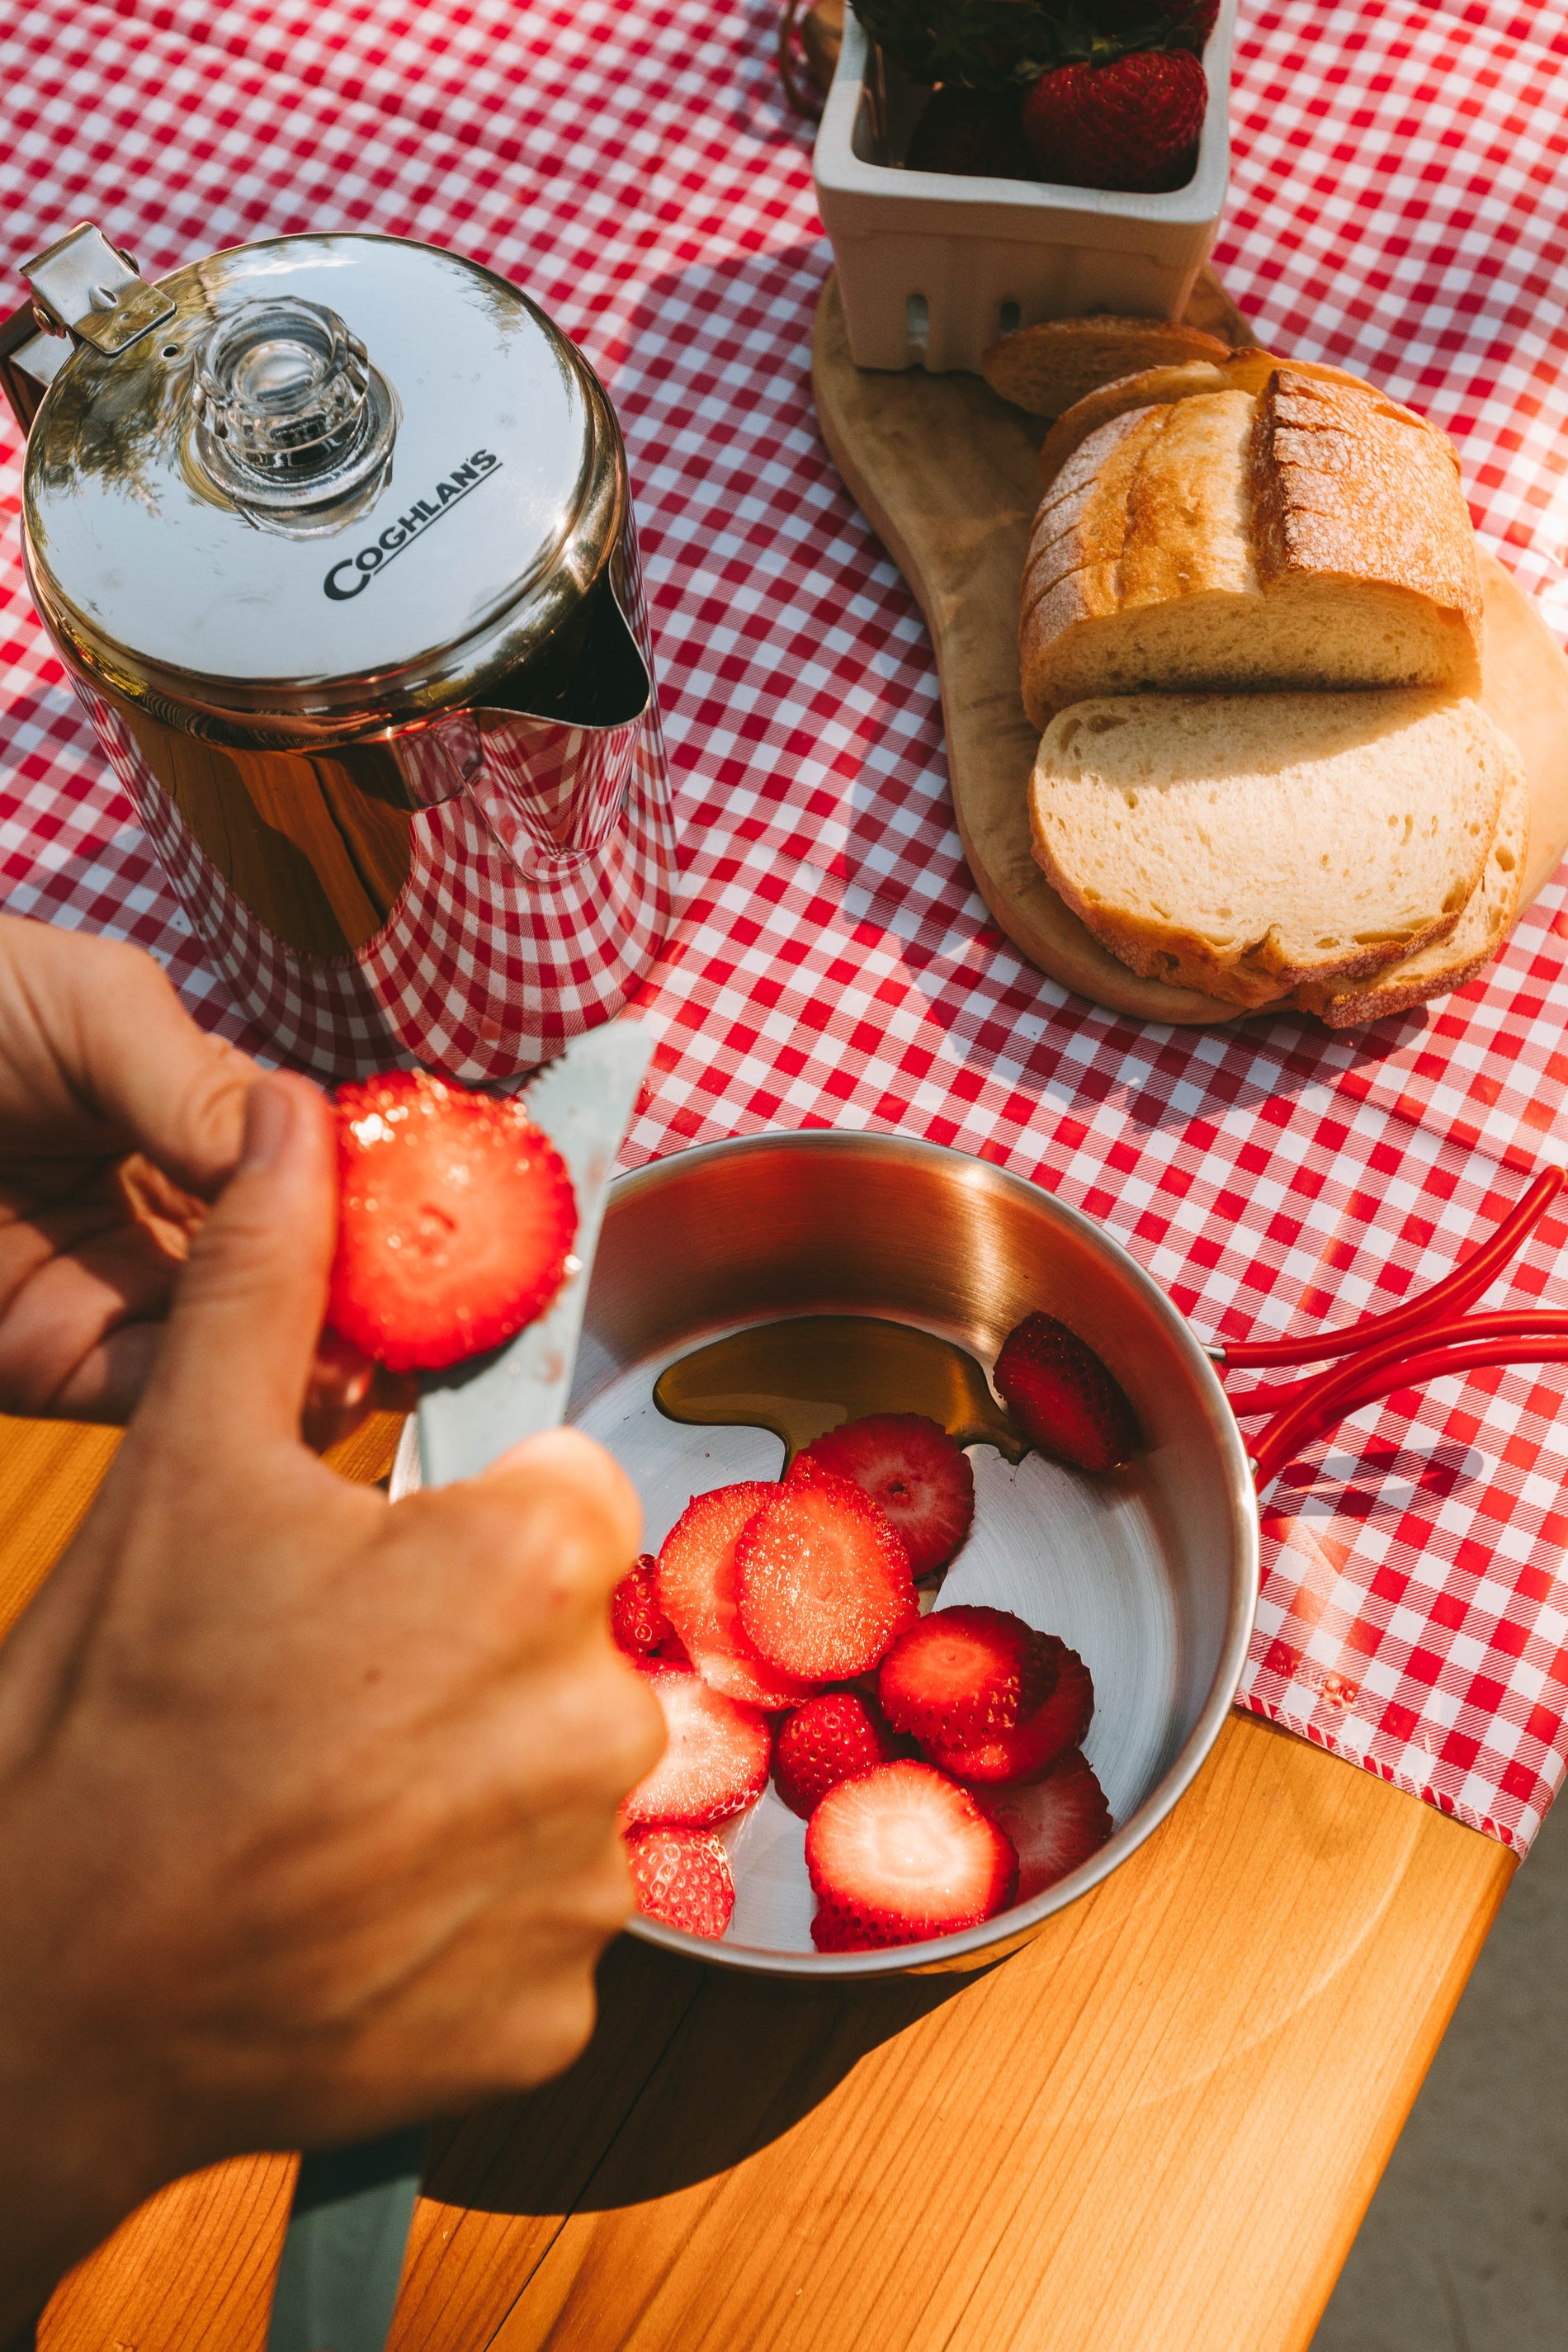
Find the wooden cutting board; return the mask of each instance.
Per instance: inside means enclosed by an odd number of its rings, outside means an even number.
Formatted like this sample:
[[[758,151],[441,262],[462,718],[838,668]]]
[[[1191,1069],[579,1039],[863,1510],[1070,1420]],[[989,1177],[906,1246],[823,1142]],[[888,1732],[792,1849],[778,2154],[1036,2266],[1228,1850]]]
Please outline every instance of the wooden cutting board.
[[[1016,646],[1018,591],[1028,532],[1039,494],[1036,456],[1046,426],[1000,400],[976,375],[859,371],[850,360],[836,280],[830,277],[816,309],[812,378],[822,436],[848,488],[920,602],[937,654],[955,817],[969,871],[1001,929],[1036,966],[1066,987],[1113,1011],[1184,1025],[1218,1025],[1250,1015],[1197,992],[1139,978],[1106,951],[1051,889],[1032,857],[1026,792],[1038,738],[1022,706]],[[1531,782],[1531,832],[1521,906],[1531,902],[1555,871],[1568,845],[1568,664],[1533,604],[1493,558],[1481,554],[1488,627],[1482,703],[1518,744]],[[1237,341],[1255,341],[1212,273],[1203,274],[1187,317]]]

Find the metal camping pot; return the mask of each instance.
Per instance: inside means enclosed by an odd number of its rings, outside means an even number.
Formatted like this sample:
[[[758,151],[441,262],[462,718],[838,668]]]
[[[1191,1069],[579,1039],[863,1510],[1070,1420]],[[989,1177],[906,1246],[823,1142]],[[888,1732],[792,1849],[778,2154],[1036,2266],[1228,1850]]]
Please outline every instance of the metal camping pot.
[[[624,446],[606,394],[576,350],[522,292],[489,270],[437,247],[360,233],[286,237],[234,248],[147,283],[96,228],[82,226],[26,267],[35,302],[0,338],[0,372],[29,432],[22,511],[29,581],[37,608],[199,938],[243,1010],[278,1051],[334,1075],[410,1056],[472,1082],[520,1073],[616,1012],[652,961],[671,918],[674,841]]]

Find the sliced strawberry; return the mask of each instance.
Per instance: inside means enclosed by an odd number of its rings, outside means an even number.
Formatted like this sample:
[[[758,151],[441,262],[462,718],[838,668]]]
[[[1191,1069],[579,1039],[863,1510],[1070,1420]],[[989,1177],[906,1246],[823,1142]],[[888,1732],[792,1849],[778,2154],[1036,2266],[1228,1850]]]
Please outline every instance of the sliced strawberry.
[[[918,1579],[948,1564],[968,1534],[974,1512],[974,1482],[971,1462],[938,1423],[925,1415],[911,1412],[871,1415],[849,1422],[820,1436],[795,1456],[788,1475],[791,1480],[810,1476],[817,1467],[850,1479],[881,1509],[905,1545],[912,1575]]]
[[[695,1496],[665,1540],[658,1562],[658,1598],[697,1670],[712,1687],[753,1706],[774,1708],[798,1705],[811,1693],[814,1679],[798,1679],[764,1660],[744,1630],[737,1606],[735,1554],[738,1538],[752,1518],[779,1492],[774,1483],[745,1482]]]
[[[1027,1901],[1086,1862],[1112,1834],[1113,1822],[1100,1783],[1080,1751],[1074,1748],[1062,1756],[1046,1777],[1016,1789],[975,1790],[975,1803],[1010,1839],[1018,1853],[1019,1870],[1016,1901]]]
[[[818,1470],[808,1479],[772,1488],[770,1500],[743,1530],[736,1548],[736,1587],[742,1626],[763,1656],[781,1672],[815,1682],[847,1679],[874,1667],[892,1640],[918,1619],[918,1604],[903,1545],[880,1511],[849,1481]]]
[[[630,1830],[624,1841],[638,1911],[696,1936],[716,1941],[722,1937],[734,1909],[735,1889],[728,1857],[721,1840],[710,1832],[660,1824]]]
[[[800,1817],[808,1819],[826,1790],[845,1780],[907,1753],[906,1746],[889,1729],[875,1706],[857,1691],[836,1690],[816,1696],[786,1718],[776,1734],[773,1766],[774,1784],[783,1801]]]
[[[659,1601],[656,1580],[657,1562],[652,1555],[643,1554],[615,1588],[610,1600],[611,1630],[615,1642],[627,1655],[639,1659],[659,1657],[688,1664],[687,1654]]]
[[[1042,1312],[1025,1317],[1006,1339],[994,1367],[994,1385],[1010,1415],[1031,1442],[1055,1457],[1089,1471],[1105,1472],[1126,1461],[1140,1444],[1137,1424],[1128,1398],[1100,1358],[1065,1325]]]
[[[927,1743],[965,1747],[985,1738],[1010,1731],[1044,1703],[1051,1689],[1057,1663],[1044,1637],[1013,1613],[980,1604],[934,1610],[900,1637],[882,1660],[878,1677],[878,1698],[891,1726]]]
[[[1052,1673],[1051,1695],[1014,1729],[990,1733],[976,1742],[951,1745],[923,1741],[925,1753],[935,1766],[966,1783],[980,1786],[1004,1786],[1041,1778],[1068,1749],[1081,1744],[1092,1717],[1094,1701],[1091,1676],[1082,1659],[1053,1636],[1039,1636]]]
[[[820,1949],[867,1949],[922,1940],[980,1923],[1008,1905],[1018,1868],[1012,1843],[968,1794],[944,1775],[917,1761],[893,1761],[840,1783],[822,1799],[806,1827],[805,1855],[810,1881],[822,1906],[812,1932]]]
[[[339,1087],[336,1099],[340,1192],[338,1237],[327,1309],[327,1324],[359,1349],[396,1372],[441,1370],[502,1344],[545,1310],[562,1284],[577,1225],[576,1202],[564,1164],[519,1099],[470,1093],[426,1072],[398,1070]]]
[[[766,1782],[772,1740],[766,1716],[710,1688],[694,1671],[654,1663],[647,1671],[648,1682],[666,1717],[667,1747],[659,1761],[623,1802],[622,1828],[646,1823],[676,1823],[701,1829],[746,1808],[761,1795]]]

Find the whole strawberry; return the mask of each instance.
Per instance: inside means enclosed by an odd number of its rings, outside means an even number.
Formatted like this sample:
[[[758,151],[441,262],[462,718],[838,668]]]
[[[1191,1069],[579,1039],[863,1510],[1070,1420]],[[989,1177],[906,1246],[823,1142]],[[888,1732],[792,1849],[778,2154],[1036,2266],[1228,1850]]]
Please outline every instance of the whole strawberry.
[[[1025,139],[1041,171],[1059,184],[1142,193],[1168,191],[1190,179],[1206,106],[1207,86],[1202,65],[1190,48],[1132,51],[1100,62],[1086,61],[1058,66],[1040,76],[1025,93],[1021,116]]]
[[[907,1746],[893,1735],[874,1705],[854,1690],[837,1689],[819,1694],[786,1717],[776,1734],[773,1763],[774,1784],[783,1801],[802,1819],[808,1819],[827,1790],[847,1779],[907,1754]]]

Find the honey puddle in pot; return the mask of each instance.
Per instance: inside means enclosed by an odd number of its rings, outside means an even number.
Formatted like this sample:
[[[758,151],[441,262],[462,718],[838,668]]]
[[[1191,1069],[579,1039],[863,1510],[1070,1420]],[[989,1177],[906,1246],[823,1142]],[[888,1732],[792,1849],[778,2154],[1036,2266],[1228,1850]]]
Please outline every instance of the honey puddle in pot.
[[[833,1427],[874,1412],[919,1412],[940,1423],[958,1445],[991,1444],[1012,1465],[1020,1462],[1029,1446],[996,1403],[978,1360],[959,1346],[917,1328],[875,1318],[831,1316],[791,1318],[744,1330],[695,1350],[666,1368],[654,1387],[654,1402],[666,1418],[687,1424],[758,1426],[774,1433],[785,1445],[785,1469],[796,1452]]]

